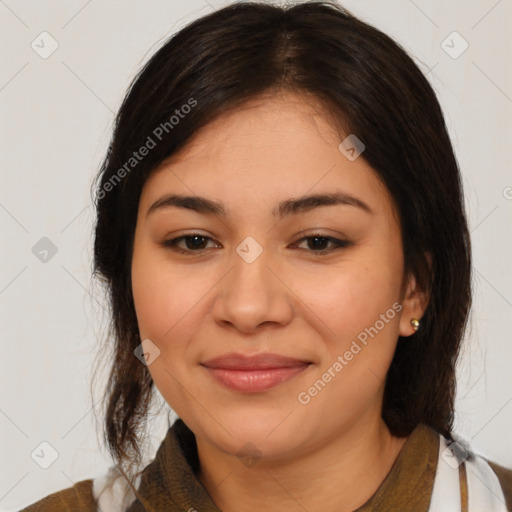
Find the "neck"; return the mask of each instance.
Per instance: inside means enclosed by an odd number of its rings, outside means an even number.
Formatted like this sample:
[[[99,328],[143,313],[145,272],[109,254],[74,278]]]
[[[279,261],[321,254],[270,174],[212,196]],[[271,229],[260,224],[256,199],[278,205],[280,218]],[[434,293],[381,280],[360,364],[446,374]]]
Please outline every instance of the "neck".
[[[264,507],[269,512],[293,509],[318,510],[325,512],[350,512],[363,505],[374,494],[389,472],[407,438],[393,437],[380,417],[370,428],[363,431],[358,425],[306,453],[270,462],[260,459],[253,467],[244,468],[237,457],[216,449],[210,445],[197,440],[201,468],[198,477],[222,512],[238,512],[242,502],[244,512],[260,511]]]

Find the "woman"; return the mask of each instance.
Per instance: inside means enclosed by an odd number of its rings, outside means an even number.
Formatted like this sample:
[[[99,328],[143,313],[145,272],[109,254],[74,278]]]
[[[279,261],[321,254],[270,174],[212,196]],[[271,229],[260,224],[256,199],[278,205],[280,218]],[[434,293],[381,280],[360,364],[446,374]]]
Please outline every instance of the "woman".
[[[452,436],[455,366],[470,304],[470,245],[459,172],[440,107],[430,85],[405,51],[388,37],[333,3],[315,2],[284,8],[247,2],[223,8],[186,26],[155,54],[134,81],[119,112],[111,145],[99,176],[96,199],[95,271],[109,287],[116,350],[106,394],[105,438],[116,463],[108,474],[54,494],[24,510],[231,511],[237,510],[408,511],[511,511],[512,471],[480,458]],[[155,386],[179,417],[169,430],[153,462],[141,469],[140,437]]]

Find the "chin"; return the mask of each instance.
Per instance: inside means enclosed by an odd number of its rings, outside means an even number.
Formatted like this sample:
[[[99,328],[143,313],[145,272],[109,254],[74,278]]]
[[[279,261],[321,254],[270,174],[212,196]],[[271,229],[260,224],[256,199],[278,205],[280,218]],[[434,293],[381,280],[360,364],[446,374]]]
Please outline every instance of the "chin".
[[[201,422],[197,424],[198,429],[191,425],[189,427],[210,444],[215,445],[218,449],[241,458],[256,459],[263,457],[267,460],[275,460],[290,453],[295,453],[297,447],[305,443],[307,438],[307,434],[303,422],[299,425],[292,412],[287,419],[288,410],[284,415],[282,411],[272,413],[259,411],[231,413],[228,417],[216,417],[217,422],[213,421]]]

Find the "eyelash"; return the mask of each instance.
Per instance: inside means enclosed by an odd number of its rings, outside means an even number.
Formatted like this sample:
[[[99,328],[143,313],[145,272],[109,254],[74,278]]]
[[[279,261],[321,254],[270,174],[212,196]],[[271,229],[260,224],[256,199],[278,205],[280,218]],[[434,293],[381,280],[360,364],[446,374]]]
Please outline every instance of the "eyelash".
[[[306,240],[317,238],[330,242],[335,245],[329,249],[311,250],[305,249],[309,252],[320,255],[324,255],[353,245],[349,240],[341,240],[331,237],[317,234],[313,234],[297,241],[296,244],[297,244]],[[190,233],[192,234],[183,235],[173,239],[166,240],[161,244],[166,248],[168,248],[176,252],[184,254],[200,253],[207,249],[194,250],[181,248],[176,245],[182,240],[189,239],[196,237],[200,237],[204,240],[213,240],[209,237],[198,233]]]

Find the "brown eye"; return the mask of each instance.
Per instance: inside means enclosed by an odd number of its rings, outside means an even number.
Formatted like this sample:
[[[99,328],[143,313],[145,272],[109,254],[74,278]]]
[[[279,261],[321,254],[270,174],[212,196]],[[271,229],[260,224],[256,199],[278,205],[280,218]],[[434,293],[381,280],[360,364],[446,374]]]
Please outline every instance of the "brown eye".
[[[305,237],[298,242],[300,243],[306,241],[307,245],[307,249],[311,252],[324,253],[331,252],[351,245],[351,242],[345,240],[341,240],[331,237],[324,236],[318,235],[313,235],[311,236]]]
[[[165,241],[161,244],[178,252],[186,253],[195,252],[199,252],[206,249],[207,241],[213,241],[211,238],[200,234],[189,234]]]

